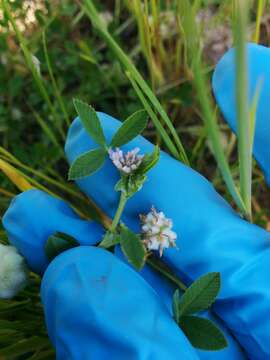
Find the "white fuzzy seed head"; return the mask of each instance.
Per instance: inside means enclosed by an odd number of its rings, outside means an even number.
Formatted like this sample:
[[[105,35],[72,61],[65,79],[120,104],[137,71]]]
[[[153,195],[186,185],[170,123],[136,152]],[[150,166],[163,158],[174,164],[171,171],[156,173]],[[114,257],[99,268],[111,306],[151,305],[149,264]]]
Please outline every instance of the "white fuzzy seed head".
[[[111,159],[113,163],[117,168],[117,169],[125,174],[130,174],[138,168],[141,163],[144,156],[145,155],[137,155],[140,150],[139,148],[135,148],[132,150],[125,153],[121,150],[117,148],[114,150],[110,149],[109,152],[110,159]]]
[[[172,229],[173,224],[171,220],[165,217],[164,212],[157,212],[153,206],[150,212],[146,215],[141,215],[142,227],[142,231],[143,241],[146,246],[147,250],[159,250],[160,257],[162,256],[164,249],[171,247],[176,247],[175,240],[176,242],[177,235]]]
[[[24,288],[27,283],[28,279],[28,273],[26,265],[24,259],[18,252],[16,248],[12,246],[6,246],[0,243],[0,299],[9,299],[15,296],[18,292]]]

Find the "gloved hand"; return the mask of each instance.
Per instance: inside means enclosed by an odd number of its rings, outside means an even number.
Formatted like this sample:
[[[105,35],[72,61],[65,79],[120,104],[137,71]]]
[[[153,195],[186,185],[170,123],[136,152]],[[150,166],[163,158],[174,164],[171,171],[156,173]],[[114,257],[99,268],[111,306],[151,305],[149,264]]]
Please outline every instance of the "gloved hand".
[[[44,275],[42,282],[41,294],[49,336],[56,349],[58,359],[137,359],[151,358],[156,359],[174,359],[180,357],[184,359],[246,359],[238,345],[220,321],[209,313],[205,315],[217,322],[225,334],[229,347],[219,352],[195,351],[191,346],[172,318],[171,309],[172,296],[175,289],[147,266],[139,274],[107,251],[90,246],[100,241],[103,231],[96,223],[80,220],[67,204],[39,190],[29,190],[16,197],[12,202],[3,220],[4,225],[8,231],[10,242],[17,247],[26,258],[29,265],[34,271]],[[81,246],[63,253],[49,264],[44,251],[44,245],[48,237],[57,231],[65,232],[77,239]],[[122,259],[122,255],[118,250],[116,255]]]
[[[94,358],[138,359],[151,358],[156,359],[197,358],[244,359],[237,345],[227,332],[230,345],[227,349],[214,353],[194,351],[172,319],[167,307],[171,288],[146,267],[141,274],[146,281],[132,269],[105,250],[82,246],[59,255],[49,266],[42,281],[42,296],[49,335],[56,348],[58,359],[90,359]],[[152,204],[174,220],[174,229],[179,236],[176,244],[181,250],[167,249],[164,253],[164,260],[188,282],[209,271],[220,271],[222,276],[222,289],[214,309],[243,347],[250,359],[265,359],[269,358],[270,323],[268,316],[270,308],[270,290],[268,284],[268,271],[270,267],[269,234],[264,230],[241,219],[215,191],[210,183],[196,172],[163,153],[160,162],[149,174],[148,181],[141,190],[128,203],[123,219],[134,231],[138,230],[138,214],[147,212]],[[97,243],[103,231],[95,224],[79,220],[69,207],[62,202],[36,190],[31,190],[20,195],[13,201],[3,220],[4,225],[9,234],[10,242],[18,248],[35,271],[44,272],[48,264],[44,252],[44,242],[54,231],[62,231],[75,237],[83,245]],[[89,178],[77,181],[82,190],[93,198],[110,216],[114,214],[118,198],[113,188],[118,178],[117,171],[109,161],[102,169]],[[225,71],[221,63],[217,68],[214,78],[214,89],[218,100],[230,123],[235,116],[235,109],[233,103],[233,56],[229,52],[227,59],[228,78],[232,81],[219,82]],[[76,118],[71,127],[67,139],[66,152],[70,162],[83,152],[96,147]],[[270,55],[268,49],[266,56],[259,46],[253,46],[249,48],[250,61],[249,72],[252,90],[256,85],[258,64],[264,65]],[[265,81],[257,113],[258,117],[256,135],[267,136],[268,117],[264,118],[267,104],[267,81]],[[108,140],[119,126],[119,122],[107,115],[100,113],[99,116]],[[150,152],[153,145],[139,136],[123,149],[140,147],[143,152]],[[255,138],[255,156],[266,161],[267,151]],[[232,110],[226,112],[225,100],[232,104]],[[260,71],[267,77],[268,72],[263,65]],[[226,98],[219,95],[227,93]]]

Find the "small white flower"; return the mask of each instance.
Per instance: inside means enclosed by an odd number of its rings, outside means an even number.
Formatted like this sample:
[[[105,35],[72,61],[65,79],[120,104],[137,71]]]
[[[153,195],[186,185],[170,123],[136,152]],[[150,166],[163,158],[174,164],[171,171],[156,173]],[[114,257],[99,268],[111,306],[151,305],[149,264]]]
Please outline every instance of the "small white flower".
[[[140,150],[139,148],[136,148],[132,150],[125,153],[121,150],[118,148],[114,149],[116,150],[109,149],[109,154],[110,158],[115,166],[116,166],[118,170],[126,174],[130,174],[131,173],[137,169],[141,163],[144,156],[145,155],[137,155]]]
[[[35,68],[39,76],[41,76],[40,66],[40,62],[38,58],[32,54],[31,55],[32,61]]]
[[[142,223],[142,231],[143,241],[146,246],[148,250],[159,250],[160,257],[162,256],[164,249],[171,247],[176,247],[175,240],[176,242],[177,235],[172,229],[172,222],[170,219],[166,218],[163,212],[157,212],[153,206],[150,212],[146,215],[142,215],[140,216]]]
[[[6,246],[0,243],[0,299],[9,299],[15,296],[18,292],[24,288],[27,283],[28,277],[28,273],[26,265],[24,259],[18,252],[16,248],[12,246]]]
[[[106,26],[107,27],[113,20],[113,16],[111,12],[109,11],[103,11],[105,12],[101,12],[100,15],[102,19]]]
[[[17,108],[16,107],[12,107],[11,112],[12,118],[15,120],[20,120],[22,117],[22,112]]]

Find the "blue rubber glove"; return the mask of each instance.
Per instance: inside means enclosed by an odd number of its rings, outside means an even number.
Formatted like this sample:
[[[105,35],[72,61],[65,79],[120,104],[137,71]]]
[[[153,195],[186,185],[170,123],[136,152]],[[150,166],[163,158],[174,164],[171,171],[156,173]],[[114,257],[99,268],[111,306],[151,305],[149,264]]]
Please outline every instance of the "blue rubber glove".
[[[221,271],[223,284],[221,293],[215,307],[216,312],[232,332],[252,359],[264,359],[270,357],[270,322],[267,315],[270,310],[270,290],[268,284],[268,273],[270,269],[270,234],[264,230],[241,219],[215,191],[211,185],[197,173],[162,153],[160,163],[149,173],[149,179],[141,191],[129,202],[124,215],[124,221],[137,232],[139,225],[137,214],[147,212],[153,204],[176,222],[174,228],[179,235],[177,246],[182,250],[168,249],[164,255],[165,260],[188,281],[192,280],[209,271]],[[258,105],[255,144],[255,155],[267,171],[270,158],[267,143],[269,133],[268,108],[270,92],[269,72],[267,67],[270,50],[254,45],[249,47],[249,68],[250,90],[256,88],[260,77],[264,76],[262,95]],[[118,196],[112,189],[119,175],[109,161],[103,169],[91,177],[78,181],[79,186],[88,194],[111,216],[115,211]],[[231,66],[226,67],[218,66],[214,79],[214,85],[220,77],[231,79],[218,87],[213,86],[217,99],[221,92],[224,96],[219,102],[228,120],[232,122],[235,117],[234,97],[233,64],[233,57],[229,57]],[[96,146],[86,133],[77,119],[73,124],[69,132],[66,150],[70,163],[80,154]],[[104,114],[100,115],[108,140],[119,126],[115,120]],[[123,148],[127,150],[139,146],[143,152],[150,152],[153,145],[139,137]]]
[[[181,331],[176,326],[172,319],[171,304],[172,296],[175,289],[146,265],[142,271],[139,277],[134,270],[118,260],[107,251],[101,250],[98,258],[93,253],[95,249],[85,255],[87,248],[83,247],[68,251],[58,257],[49,265],[44,252],[44,245],[48,237],[56,231],[64,232],[76,238],[81,245],[91,245],[97,243],[101,238],[103,230],[93,222],[83,221],[76,216],[66,203],[38,190],[29,190],[16,197],[12,202],[3,220],[4,225],[8,231],[10,242],[17,247],[26,258],[29,265],[33,270],[41,274],[45,273],[42,283],[42,301],[44,305],[46,320],[49,336],[56,349],[58,359],[87,359],[86,352],[90,358],[97,356],[106,359],[108,348],[104,344],[110,344],[113,338],[115,351],[109,350],[112,359],[127,358],[130,354],[130,342],[137,352],[136,359],[143,359],[149,355],[150,349],[157,349],[152,358],[175,359],[175,354],[186,359],[242,359],[246,358],[222,323],[209,313],[205,315],[214,321],[222,328],[229,344],[228,348],[217,352],[197,351],[198,356],[188,343]],[[154,332],[155,326],[148,320],[149,312],[153,314],[153,302],[157,308],[160,314],[166,314],[161,321],[165,323],[166,334],[159,335],[165,341],[156,340],[157,336],[152,339],[153,343],[150,348],[144,344],[144,337],[148,337],[146,329],[148,324],[150,333]],[[106,288],[106,293],[97,293],[92,285],[93,281],[99,283],[104,274],[96,274],[94,270],[100,267],[99,263],[119,269],[119,275],[115,276],[113,271],[112,285]],[[129,338],[125,340],[126,346],[119,346],[118,341],[119,321],[129,312],[134,313],[134,309],[139,303],[147,313],[143,313],[140,305],[134,318],[135,322],[125,323],[125,331],[131,334]],[[112,323],[111,315],[115,313],[114,326],[110,326],[103,321],[100,326],[93,325],[93,318],[98,317],[100,312],[99,302],[104,303],[104,298],[108,299],[109,303],[105,319]],[[131,291],[126,291],[124,296],[118,289],[116,281],[127,282],[126,286]],[[138,328],[142,321],[144,330],[140,337],[134,337],[132,328]],[[112,297],[116,298],[117,294],[121,297],[116,303],[110,301]],[[166,337],[175,338],[175,347]],[[124,260],[119,250],[116,256]],[[126,311],[121,315],[121,307]],[[136,278],[141,278],[140,285]],[[153,292],[157,294],[153,300]],[[166,326],[166,322],[174,323]],[[91,275],[95,280],[90,281]],[[76,275],[72,276],[74,270]]]
[[[257,322],[258,318],[257,309],[267,306],[267,302],[263,301],[258,305],[258,300],[263,300],[267,297],[266,280],[263,276],[265,267],[269,266],[267,260],[270,256],[268,244],[269,234],[262,229],[243,221],[215,191],[210,183],[199,174],[162,152],[160,161],[149,175],[148,181],[140,192],[129,201],[123,217],[124,222],[135,231],[139,231],[138,213],[147,213],[152,205],[165,212],[166,215],[174,220],[174,229],[179,235],[177,246],[182,250],[169,249],[165,251],[164,258],[180,276],[189,282],[210,271],[220,271],[222,275],[222,290],[215,307],[217,313],[235,335],[250,357],[257,358],[264,358],[267,353],[268,336],[267,331],[268,322]],[[116,209],[118,197],[113,188],[118,178],[118,173],[109,160],[105,167],[91,177],[78,181],[78,185],[89,195],[112,217]],[[77,119],[72,125],[68,137],[66,151],[70,162],[74,160],[77,156],[95,146]],[[116,120],[104,114],[99,114],[108,141],[119,126]],[[141,137],[139,137],[123,148],[127,150],[136,147],[140,147],[143,153],[152,151],[152,145]],[[262,267],[258,279],[253,270],[254,267]],[[263,295],[253,304],[254,294],[258,292]],[[261,257],[260,261],[254,263],[254,254]],[[265,264],[260,263],[264,258],[266,254]],[[256,332],[260,333],[259,343]],[[253,238],[260,239],[254,243]]]
[[[54,198],[47,194],[38,190],[30,190],[21,194],[14,199],[3,219],[3,223],[8,232],[11,243],[19,249],[26,258],[29,265],[33,270],[41,274],[45,273],[42,282],[41,295],[44,306],[47,326],[49,335],[57,353],[57,359],[121,359],[175,359],[175,353],[187,360],[199,359],[195,351],[176,324],[161,298],[149,284],[131,268],[108,251],[90,246],[100,241],[103,231],[101,227],[93,222],[80,220],[70,207],[62,201]],[[47,238],[56,231],[61,231],[75,237],[81,245],[60,255],[49,264],[44,251],[44,245]]]
[[[198,356],[171,316],[164,303],[154,289],[140,276],[132,269],[108,251],[83,244],[92,245],[101,239],[103,231],[96,223],[80,220],[66,203],[38,190],[29,190],[16,197],[12,202],[3,220],[4,225],[8,231],[11,243],[18,247],[32,269],[40,273],[45,272],[42,282],[41,291],[41,296],[44,307],[47,327],[50,338],[56,350],[57,358],[63,360],[117,359],[121,360],[132,359],[175,359],[175,354],[186,360],[197,360]],[[82,245],[65,252],[52,261],[49,265],[44,252],[44,245],[47,237],[57,231],[62,231],[75,237]]]
[[[101,227],[93,222],[80,220],[66,203],[38,190],[30,190],[21,194],[14,199],[3,219],[3,223],[8,233],[10,241],[26,258],[31,269],[41,274],[46,273],[42,283],[42,299],[44,306],[49,336],[56,349],[58,359],[87,359],[86,352],[91,357],[103,355],[106,359],[107,343],[111,343],[110,337],[116,338],[113,353],[109,350],[112,358],[119,359],[130,356],[130,341],[137,350],[136,359],[148,358],[150,349],[144,345],[144,338],[148,336],[146,329],[139,338],[132,335],[125,340],[126,346],[119,346],[117,338],[119,329],[118,321],[127,313],[120,314],[116,308],[119,304],[110,303],[105,319],[112,322],[110,311],[115,314],[114,325],[107,331],[108,325],[104,322],[98,327],[93,326],[93,318],[99,315],[99,307],[93,304],[93,300],[97,304],[104,301],[101,297],[109,298],[117,296],[110,293],[119,291],[113,275],[112,286],[106,289],[106,294],[100,294],[93,291],[89,277],[101,259],[88,255],[87,260],[83,260],[82,256],[85,252],[85,247],[79,250],[81,256],[75,256],[72,251],[68,251],[67,260],[62,261],[62,256],[57,257],[46,272],[49,263],[44,252],[44,245],[48,237],[57,231],[63,232],[76,238],[81,245],[93,245],[100,241],[103,231]],[[161,332],[159,336],[164,339],[164,343],[155,336],[151,347],[156,349],[153,358],[158,359],[163,357],[174,359],[176,355],[185,358],[198,358],[208,360],[233,358],[237,360],[246,359],[239,347],[223,324],[210,313],[204,315],[215,321],[224,332],[229,345],[226,349],[216,352],[210,352],[197,350],[197,356],[172,318],[172,296],[175,288],[146,266],[140,274],[159,296],[154,301],[145,288],[151,288],[142,280],[139,287],[136,272],[128,266],[129,272],[125,269],[127,265],[120,266],[118,261],[105,251],[101,251],[103,255],[102,264],[114,261],[113,267],[119,267],[119,281],[127,281],[130,290],[125,297],[121,294],[121,305],[124,310],[126,304],[126,312],[141,303],[147,315],[142,314],[140,306],[134,318],[138,323],[131,322],[125,325],[126,331],[132,333],[131,327],[137,328],[142,321],[145,329],[149,325],[149,332],[153,334],[154,326],[148,319],[148,314],[154,302],[161,312],[165,314],[163,322],[166,330],[166,335]],[[86,262],[90,273],[84,270],[79,272],[76,277],[70,274],[71,262],[73,268],[84,269]],[[167,336],[175,338],[175,347],[167,340]],[[92,274],[97,280],[105,275]],[[88,313],[93,314],[86,319],[84,315]],[[138,293],[138,297],[134,296],[133,289]],[[118,252],[117,256],[123,260],[122,255]],[[61,280],[61,284],[57,281],[58,275]],[[166,322],[174,323],[166,326]],[[126,273],[131,275],[126,279]],[[141,302],[141,295],[145,300]],[[82,300],[86,298],[88,303]]]

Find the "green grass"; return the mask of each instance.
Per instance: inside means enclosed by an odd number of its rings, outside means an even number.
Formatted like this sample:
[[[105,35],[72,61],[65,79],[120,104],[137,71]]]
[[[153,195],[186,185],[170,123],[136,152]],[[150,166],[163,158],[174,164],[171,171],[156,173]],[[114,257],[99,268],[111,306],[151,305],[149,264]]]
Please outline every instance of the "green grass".
[[[262,38],[261,24],[264,13],[269,13],[269,1],[251,1],[249,14],[245,2],[244,11],[238,12],[236,4],[244,6],[242,0],[208,2],[183,0],[163,1],[121,0],[100,2],[91,0],[48,2],[43,9],[36,11],[33,22],[28,22],[25,10],[18,1],[1,0],[5,15],[0,24],[0,93],[3,100],[0,104],[0,158],[14,167],[19,175],[32,185],[68,201],[81,216],[103,217],[98,208],[71,184],[67,182],[67,164],[64,156],[63,147],[67,129],[75,114],[72,102],[73,97],[80,98],[93,105],[97,110],[101,110],[121,119],[125,119],[134,111],[144,107],[149,115],[152,124],[145,130],[145,136],[159,145],[177,159],[199,171],[212,181],[219,192],[247,218],[251,218],[252,204],[254,209],[253,221],[261,225],[268,225],[269,206],[264,200],[270,195],[265,186],[262,174],[252,160],[251,153],[253,142],[256,105],[260,90],[260,85],[251,105],[246,102],[246,87],[244,43],[251,21],[255,30],[249,35],[258,42],[268,40]],[[5,359],[20,359],[22,353],[26,359],[55,359],[46,335],[38,291],[40,279],[32,274],[32,281],[29,287],[12,301],[0,301],[0,355]],[[202,23],[198,23],[198,14],[207,10],[215,11],[207,27],[214,30],[217,26],[227,24],[232,27],[232,19],[236,19],[234,29],[237,52],[238,80],[238,115],[239,142],[232,134],[216,110],[211,93],[210,85],[213,63],[206,33]],[[12,197],[21,191],[0,171],[0,218],[4,213]],[[40,60],[41,74],[37,71],[32,54]],[[1,243],[8,241],[2,228],[0,234]],[[26,322],[33,325],[28,331],[22,326]],[[110,12],[112,18],[109,22],[105,11]]]

